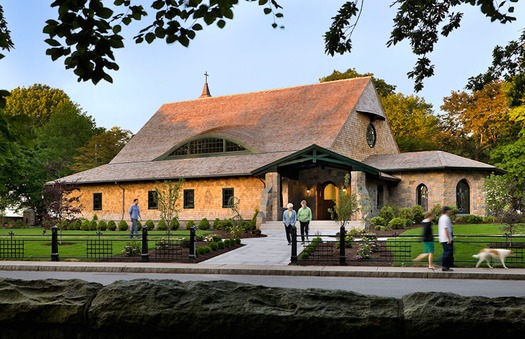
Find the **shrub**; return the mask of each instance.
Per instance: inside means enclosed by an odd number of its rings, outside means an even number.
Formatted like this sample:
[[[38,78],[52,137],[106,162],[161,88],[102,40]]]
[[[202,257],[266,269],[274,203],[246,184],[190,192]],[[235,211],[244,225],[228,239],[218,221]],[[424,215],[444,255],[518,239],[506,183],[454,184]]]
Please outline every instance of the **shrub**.
[[[397,217],[398,213],[398,208],[393,205],[384,205],[379,212],[379,216],[381,217],[385,220],[385,224],[389,225],[388,224],[393,218]]]
[[[98,226],[97,220],[94,219],[89,222],[89,230],[92,231],[96,231]]]
[[[465,220],[465,223],[472,224],[478,224],[483,223],[483,217],[469,214],[469,215],[464,216]]]
[[[385,226],[386,224],[386,223],[385,219],[379,216],[375,216],[377,217],[370,218],[372,219],[370,220],[373,225],[377,227],[378,226]]]
[[[486,216],[484,217],[483,218],[483,222],[486,223],[495,223],[497,219],[495,218],[497,217],[491,216]]]
[[[152,221],[154,220],[148,219],[145,224],[146,227],[147,225],[149,231],[150,230],[154,230],[155,226],[154,222]]]
[[[84,221],[83,219],[81,226],[81,230],[85,231],[89,231],[90,223],[90,221],[86,219]]]
[[[185,238],[180,238],[178,241],[181,247],[185,248],[189,248],[189,238],[187,237],[183,237]]]
[[[217,242],[218,248],[219,249],[224,249],[225,247],[225,245],[223,241],[222,240]]]
[[[238,245],[241,244],[241,239],[239,238],[235,238],[234,241],[234,243]]]
[[[230,239],[227,239],[223,240],[225,247],[230,247],[232,245]]]
[[[221,220],[218,218],[216,218],[213,222],[213,229],[219,230],[220,228],[221,230]]]
[[[218,246],[217,242],[211,242],[210,244],[209,242],[209,246],[213,251],[217,251],[218,250]]]
[[[113,231],[115,231],[117,229],[117,225],[116,225],[115,221],[111,220],[109,221],[107,226],[108,230]]]
[[[205,217],[201,219],[198,225],[198,229],[203,230],[209,230],[210,228],[210,224],[207,218],[206,219]]]
[[[98,215],[95,213],[93,216],[92,220],[98,221]]]
[[[169,228],[168,227],[164,219],[161,219],[157,224],[157,230],[164,231],[165,231]]]
[[[210,234],[206,236],[205,235],[205,240],[211,242],[217,242],[222,240],[222,237],[218,234],[216,234],[212,233],[214,234]]]
[[[205,240],[205,236],[201,234],[196,234],[195,239],[197,241],[203,241]]]
[[[256,228],[257,217],[259,213],[259,209],[257,208],[255,208],[254,215],[253,214],[252,218],[249,223],[250,223],[250,228],[247,230],[255,230]]]
[[[97,230],[102,231],[106,231],[107,229],[107,222],[104,220],[100,220],[98,223]]]
[[[211,248],[208,246],[202,246],[197,248],[197,255],[201,255],[211,252]]]
[[[414,205],[412,208],[412,216],[414,223],[421,223],[424,218],[424,214],[425,212],[422,206],[420,205]]]
[[[402,208],[399,211],[398,217],[399,217],[412,221],[413,219],[413,217],[412,208],[406,207]]]
[[[122,251],[122,253],[125,253],[127,257],[128,256],[137,256],[141,254],[141,244],[142,243],[133,241],[134,242],[128,242],[127,244]]]
[[[120,231],[127,231],[129,226],[128,227],[128,223],[125,220],[121,220],[118,225],[119,232]]]
[[[393,218],[388,224],[389,228],[394,229],[404,229],[406,225],[407,221],[407,219],[396,217],[397,218]]]
[[[376,226],[375,225],[374,230],[379,231],[386,231],[387,229],[387,227],[385,226]]]
[[[178,230],[180,226],[180,223],[177,217],[173,217],[170,222],[170,226],[169,224],[170,230]]]
[[[77,220],[72,221],[68,227],[69,230],[79,230],[81,229],[82,221],[79,219],[75,219]]]
[[[191,227],[195,226],[195,222],[192,220],[188,220],[186,224],[186,230],[190,230],[191,228]]]

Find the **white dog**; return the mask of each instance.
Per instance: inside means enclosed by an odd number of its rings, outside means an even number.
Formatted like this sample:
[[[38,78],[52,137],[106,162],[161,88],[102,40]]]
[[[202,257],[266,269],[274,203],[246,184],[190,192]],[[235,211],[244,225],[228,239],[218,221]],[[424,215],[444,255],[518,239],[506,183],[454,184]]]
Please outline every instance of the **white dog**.
[[[489,268],[493,268],[490,264],[491,257],[492,258],[499,259],[505,269],[507,269],[506,265],[505,264],[505,259],[513,255],[511,251],[512,250],[504,249],[498,249],[484,248],[477,254],[473,255],[474,258],[478,258],[479,259],[476,265],[477,269],[482,261],[486,261]]]

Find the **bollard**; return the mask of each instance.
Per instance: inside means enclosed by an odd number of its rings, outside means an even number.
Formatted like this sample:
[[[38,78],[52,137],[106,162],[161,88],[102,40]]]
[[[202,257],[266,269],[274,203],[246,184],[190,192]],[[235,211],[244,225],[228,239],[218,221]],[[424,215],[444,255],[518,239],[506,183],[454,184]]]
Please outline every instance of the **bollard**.
[[[141,254],[142,262],[147,262],[149,261],[148,244],[148,238],[147,240],[148,234],[148,228],[149,227],[145,226],[142,229],[142,252]]]
[[[54,261],[59,261],[58,244],[58,228],[56,225],[51,227],[52,232],[52,236],[51,255],[51,260]]]
[[[293,226],[291,226],[291,234],[292,240],[291,251],[291,263],[293,264],[297,264],[297,229],[295,225]]]
[[[345,265],[346,263],[345,245],[346,241],[346,231],[344,226],[343,224],[340,228],[340,248],[339,265]]]
[[[190,228],[190,232],[189,251],[189,257],[192,258],[196,258],[196,248],[195,250],[196,244],[196,228],[197,227],[193,226]]]

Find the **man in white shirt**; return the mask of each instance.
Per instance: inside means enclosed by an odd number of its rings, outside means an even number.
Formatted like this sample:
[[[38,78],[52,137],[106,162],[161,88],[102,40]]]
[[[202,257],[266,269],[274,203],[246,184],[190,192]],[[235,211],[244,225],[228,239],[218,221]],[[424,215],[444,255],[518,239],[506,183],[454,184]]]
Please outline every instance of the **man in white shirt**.
[[[453,251],[453,233],[452,222],[450,216],[452,212],[452,208],[448,206],[444,206],[440,217],[438,221],[438,231],[439,241],[442,245],[443,249],[442,260],[442,271],[453,271],[451,267],[453,267],[454,262]]]

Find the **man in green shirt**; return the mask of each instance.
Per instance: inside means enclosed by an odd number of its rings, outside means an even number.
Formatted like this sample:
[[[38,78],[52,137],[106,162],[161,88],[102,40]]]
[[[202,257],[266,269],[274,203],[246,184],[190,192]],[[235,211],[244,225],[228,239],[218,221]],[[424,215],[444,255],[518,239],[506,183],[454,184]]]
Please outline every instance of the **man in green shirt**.
[[[301,204],[301,206],[298,211],[297,214],[297,218],[300,223],[300,228],[302,243],[304,246],[305,237],[306,235],[306,240],[308,240],[308,233],[309,223],[312,219],[312,214],[311,210],[307,205],[306,201],[302,199]]]

